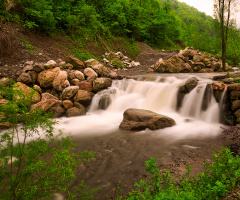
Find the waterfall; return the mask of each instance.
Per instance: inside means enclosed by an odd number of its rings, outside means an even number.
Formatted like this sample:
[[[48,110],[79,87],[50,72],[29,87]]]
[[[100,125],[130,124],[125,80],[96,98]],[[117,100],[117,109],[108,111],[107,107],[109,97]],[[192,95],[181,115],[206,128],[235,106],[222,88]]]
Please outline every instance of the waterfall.
[[[94,96],[91,106],[89,110],[91,113],[95,111],[102,108],[108,111],[124,112],[126,109],[131,108],[147,109],[159,113],[166,113],[177,112],[176,108],[178,88],[182,84],[184,80],[172,79],[170,78],[161,83],[159,78],[154,82],[149,81],[123,80],[114,81],[111,88],[103,91]],[[219,122],[219,107],[214,97],[212,88],[208,88],[206,82],[199,85],[188,94],[184,97],[181,109],[178,113],[184,116],[198,119],[209,122],[215,123]]]
[[[95,135],[112,133],[118,131],[119,131],[119,125],[123,118],[123,114],[126,109],[131,108],[146,109],[173,118],[176,122],[176,126],[156,131],[154,131],[155,134],[166,135],[176,138],[203,136],[215,135],[220,132],[219,113],[220,108],[213,95],[213,90],[209,86],[210,79],[199,79],[198,86],[189,93],[184,96],[181,108],[177,108],[179,86],[183,86],[187,79],[186,77],[182,78],[170,77],[162,77],[158,76],[153,78],[150,77],[146,78],[141,77],[140,80],[129,79],[119,80],[114,80],[111,87],[96,94],[93,99],[87,114],[88,115],[70,118],[61,118],[57,127],[75,135],[87,135],[91,134]]]

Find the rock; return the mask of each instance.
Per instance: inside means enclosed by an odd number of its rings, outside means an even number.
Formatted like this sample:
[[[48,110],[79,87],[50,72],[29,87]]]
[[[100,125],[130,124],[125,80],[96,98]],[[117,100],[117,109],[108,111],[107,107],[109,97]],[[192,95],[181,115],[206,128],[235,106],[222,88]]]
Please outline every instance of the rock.
[[[52,107],[47,111],[53,114],[52,115],[56,118],[61,117],[65,114],[65,110],[59,105],[57,105]]]
[[[38,73],[42,72],[44,69],[44,64],[42,63],[35,63],[33,66],[33,71],[36,71]]]
[[[60,94],[62,93],[60,93],[56,90],[53,88],[50,92],[50,94],[57,98],[58,99],[60,99]]]
[[[52,60],[48,61],[48,62],[44,64],[44,68],[47,69],[53,69],[57,67],[57,63],[53,60]]]
[[[96,59],[89,59],[85,61],[84,62],[86,66],[86,67],[91,68],[92,68],[92,66],[100,64]]]
[[[85,90],[91,92],[93,91],[93,88],[91,83],[84,81],[80,82],[78,85],[80,90]]]
[[[236,122],[239,123],[240,123],[240,109],[239,109],[233,114],[235,115],[237,119]]]
[[[236,91],[231,91],[230,94],[230,99],[233,100],[240,100],[240,91],[234,90]]]
[[[181,66],[172,64],[171,62],[167,61],[165,62],[160,63],[160,65],[157,69],[158,72],[163,73],[179,73],[181,70]]]
[[[181,66],[181,71],[179,72],[184,73],[192,73],[193,71],[192,67],[187,63],[183,63]]]
[[[2,85],[7,86],[10,81],[8,78],[1,78],[0,81],[0,85]]]
[[[187,87],[188,92],[192,91],[197,85],[198,83],[198,79],[195,77],[193,77],[189,79],[185,82],[186,89]]]
[[[79,88],[78,86],[72,86],[65,88],[62,93],[62,99],[65,100],[71,99],[74,95],[78,92]]]
[[[84,69],[85,67],[84,63],[80,60],[71,56],[67,56],[66,58],[65,56],[65,62],[68,63],[72,64],[74,69]]]
[[[71,117],[85,115],[86,113],[85,109],[83,110],[82,108],[82,110],[76,107],[73,107],[71,108],[66,111],[66,115],[67,117]]]
[[[201,73],[210,73],[214,72],[213,69],[209,68],[205,68],[207,69],[202,69],[198,72]]]
[[[85,60],[85,64],[88,68],[92,68],[98,75],[103,76],[107,76],[110,72],[111,71],[102,64],[96,60],[94,59],[90,59],[86,61]]]
[[[68,79],[70,79],[71,80],[76,78],[75,73],[75,71],[73,70],[67,70],[68,75]]]
[[[147,128],[151,129],[152,130],[156,130],[174,126],[176,124],[174,120],[166,116],[158,114],[148,110],[138,109],[127,109],[124,113],[123,115],[124,117],[119,127],[122,129],[127,130],[144,130]]]
[[[115,72],[111,71],[108,75],[107,77],[108,77],[112,79],[117,79],[118,78],[118,74]]]
[[[232,78],[226,78],[222,80],[224,83],[230,84],[235,83],[233,81],[235,80]]]
[[[112,85],[112,80],[109,78],[98,78],[94,80],[93,85],[93,90],[97,92],[101,90],[106,89]]]
[[[69,69],[72,70],[74,68],[72,64],[68,63],[65,64],[65,69]]]
[[[69,100],[64,100],[63,103],[64,108],[67,110],[73,107],[73,103]]]
[[[20,82],[21,82],[28,85],[29,84],[33,83],[32,79],[29,73],[23,73],[18,77],[17,81]]]
[[[30,71],[33,71],[33,65],[26,65],[23,69],[23,71],[21,72],[26,73]]]
[[[39,109],[45,111],[47,111],[54,106],[57,102],[56,100],[52,99],[44,99],[46,100],[41,100],[39,103],[35,104],[31,107],[30,112],[34,111],[35,109]]]
[[[220,123],[221,123],[232,126],[236,125],[236,118],[234,114],[235,113],[231,113],[233,112],[227,108],[228,109],[224,109],[221,113],[220,118]]]
[[[195,54],[193,57],[193,61],[196,62],[203,62],[204,58],[204,56],[202,55]]]
[[[20,82],[18,82],[13,85],[13,90],[17,92],[13,94],[13,100],[26,99],[30,103],[32,103],[30,104],[39,102],[41,98],[40,94],[28,86]]]
[[[30,71],[28,72],[32,80],[32,83],[35,83],[37,81],[38,73],[34,71]]]
[[[189,47],[187,47],[180,53],[185,57],[187,57],[188,56],[190,52]]]
[[[76,78],[71,80],[71,84],[75,85],[76,86],[80,83],[79,79]]]
[[[10,123],[6,122],[1,122],[0,125],[0,129],[8,129],[12,127]]]
[[[57,68],[45,70],[40,73],[39,74],[37,80],[41,87],[44,88],[51,88],[55,77],[56,75],[60,70],[60,69],[58,66]]]
[[[148,68],[148,73],[153,73],[154,71],[154,69],[152,68]]]
[[[226,76],[228,75],[216,75],[218,76],[213,76],[213,80],[222,80],[228,77]]]
[[[29,65],[33,65],[34,63],[34,61],[27,61],[24,63],[24,67]]]
[[[193,59],[194,55],[197,55],[198,53],[198,51],[196,50],[192,50],[194,49],[190,50],[189,54],[188,55],[189,59]]]
[[[240,91],[240,83],[236,83],[228,85],[228,91],[231,91],[236,90]]]
[[[87,75],[87,80],[90,82],[92,82],[96,79],[98,75],[94,70],[90,68],[86,68],[85,70],[84,68],[84,73],[86,77]]]
[[[52,83],[54,89],[56,89],[56,90],[61,92],[62,91],[68,86],[70,85],[68,84],[66,84],[65,81],[66,81],[68,76],[66,71],[59,71],[56,75],[53,81],[53,85]]]
[[[42,94],[42,90],[40,86],[36,85],[35,86],[34,84],[33,89],[39,93],[41,95]]]
[[[194,62],[191,60],[190,59],[187,63],[193,68],[194,66]]]
[[[185,62],[176,55],[174,56],[173,56],[166,61],[173,63],[172,64],[179,67],[180,67],[182,63],[183,63]]]
[[[221,82],[214,82],[212,85],[213,90],[216,90],[223,91],[227,86]]]
[[[78,102],[85,105],[89,104],[91,102],[93,95],[94,94],[85,90],[79,90],[75,95],[73,98],[74,101],[77,102]]]
[[[204,68],[205,66],[203,62],[194,62],[193,66],[193,70],[196,71],[198,71]]]
[[[84,81],[85,79],[84,74],[80,71],[77,70],[73,73],[75,73],[75,77],[81,81]]]
[[[189,58],[188,57],[183,55],[183,52],[181,52],[176,55],[184,61],[184,62],[188,62]]]
[[[222,67],[222,63],[220,62],[212,62],[211,66],[212,64],[212,69],[215,71],[219,71]]]
[[[64,61],[60,62],[59,65],[60,69],[68,69],[68,67],[66,67],[66,62]],[[73,66],[72,65],[72,67],[73,67]]]
[[[7,104],[9,101],[4,99],[1,99],[0,101],[0,105],[4,105],[3,106]]]
[[[232,109],[234,111],[240,108],[240,100],[236,100],[232,102],[231,110]]]
[[[101,64],[97,64],[99,65],[95,65],[91,68],[100,76],[107,76],[110,72],[110,70],[108,68]]]
[[[85,107],[83,105],[77,102],[75,102],[74,101],[73,106],[79,108],[81,110],[83,110],[84,109],[85,111]]]
[[[60,100],[58,98],[53,95],[49,93],[42,93],[42,100],[51,99],[56,100]]]

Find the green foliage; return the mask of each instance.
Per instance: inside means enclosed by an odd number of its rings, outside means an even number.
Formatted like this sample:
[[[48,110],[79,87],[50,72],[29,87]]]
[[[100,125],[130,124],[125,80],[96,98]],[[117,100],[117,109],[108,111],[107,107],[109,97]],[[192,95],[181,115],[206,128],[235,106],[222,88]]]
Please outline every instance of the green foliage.
[[[92,58],[96,59],[97,58],[93,55],[87,52],[83,52],[83,51],[77,48],[75,48],[72,50],[75,56],[80,59],[87,60]]]
[[[21,39],[25,45],[25,46],[28,50],[31,54],[33,50],[33,46],[27,41],[26,37],[21,37]]]
[[[180,178],[180,182],[178,183],[172,178],[168,171],[161,172],[158,168],[154,158],[152,158],[146,162],[146,170],[151,176],[151,180],[146,181],[142,180],[134,186],[140,187],[140,190],[137,190],[130,193],[128,199],[135,200],[144,199],[154,200],[161,199],[169,200],[176,199],[181,200],[188,199],[194,200],[207,199],[219,199],[229,193],[237,187],[240,181],[240,157],[234,157],[228,148],[222,148],[222,150],[218,153],[214,151],[213,156],[213,163],[203,163],[205,170],[204,172],[199,174],[197,178],[190,175],[191,171],[190,165],[186,167],[187,171],[186,178],[182,177]]]
[[[5,121],[10,123],[12,128],[0,135],[0,199],[52,199],[55,192],[66,192],[69,186],[76,177],[74,173],[77,167],[79,162],[88,162],[95,154],[85,151],[78,155],[73,153],[74,145],[69,137],[62,137],[62,133],[54,137],[54,125],[57,123],[49,117],[49,115],[40,110],[29,111],[32,101],[31,95],[22,95],[22,91],[13,86],[7,87],[0,85],[1,89],[1,93],[8,101],[6,105],[0,105],[0,112],[5,115],[0,121]],[[93,199],[93,193],[97,190],[95,189],[89,192],[86,191],[87,186],[82,182],[76,190],[72,192],[68,192],[69,199],[78,199],[79,195],[84,199]],[[17,124],[21,122],[20,126]]]

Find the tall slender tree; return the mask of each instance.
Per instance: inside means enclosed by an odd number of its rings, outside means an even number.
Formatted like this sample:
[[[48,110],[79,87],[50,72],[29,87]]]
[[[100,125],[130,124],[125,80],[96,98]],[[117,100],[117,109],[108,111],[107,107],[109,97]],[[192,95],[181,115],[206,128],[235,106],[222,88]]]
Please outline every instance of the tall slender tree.
[[[228,31],[229,27],[231,24],[231,16],[234,11],[234,9],[236,6],[236,0],[214,0],[214,14],[216,18],[219,22],[220,23],[220,27],[222,43],[222,62],[223,70],[226,71],[226,51],[228,35]]]

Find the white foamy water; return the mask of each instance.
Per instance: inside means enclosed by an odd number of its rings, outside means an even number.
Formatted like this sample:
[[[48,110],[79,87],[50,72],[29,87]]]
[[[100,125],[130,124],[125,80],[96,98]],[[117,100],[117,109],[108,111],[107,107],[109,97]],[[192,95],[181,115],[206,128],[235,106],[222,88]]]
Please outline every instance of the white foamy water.
[[[176,122],[176,126],[153,132],[157,134],[168,136],[174,139],[181,139],[187,137],[195,137],[216,136],[221,130],[219,120],[219,113],[220,108],[213,95],[212,90],[208,91],[208,98],[207,107],[203,110],[203,100],[207,83],[212,81],[206,79],[200,79],[197,87],[184,97],[182,106],[178,112],[176,106],[178,88],[185,83],[187,79],[179,79],[175,77],[167,77],[161,78],[160,76],[154,81],[139,81],[131,79],[114,81],[110,88],[95,95],[93,99],[87,115],[78,117],[68,118],[61,118],[58,125],[56,127],[77,136],[86,135],[96,135],[117,132],[120,124],[123,118],[123,114],[126,109],[130,108],[147,109],[173,118]],[[145,131],[147,134],[148,130]]]

